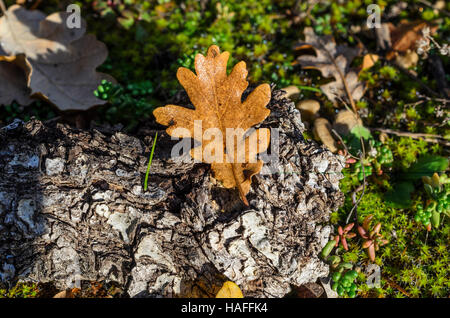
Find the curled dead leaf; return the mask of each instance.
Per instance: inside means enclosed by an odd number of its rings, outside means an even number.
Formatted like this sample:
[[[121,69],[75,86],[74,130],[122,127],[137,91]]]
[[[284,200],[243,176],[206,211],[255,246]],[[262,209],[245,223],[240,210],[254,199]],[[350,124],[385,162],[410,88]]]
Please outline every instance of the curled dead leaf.
[[[286,92],[285,94],[286,98],[288,98],[294,101],[297,99],[300,93],[299,87],[292,85],[284,88],[281,89]]]
[[[314,127],[313,131],[316,138],[320,139],[325,146],[332,152],[334,153],[338,150],[336,141],[332,136],[331,130],[331,126],[327,119],[323,118],[317,118],[314,122]]]
[[[392,59],[396,56],[395,52],[405,53],[409,50],[414,51],[416,47],[416,42],[423,37],[422,30],[426,27],[430,28],[431,33],[433,33],[437,30],[438,26],[426,21],[418,21],[412,22],[402,21],[398,26],[394,26],[392,23],[388,23],[392,45],[392,51],[387,55],[387,59]]]
[[[60,292],[53,296],[53,298],[75,298],[73,293],[72,290],[68,289],[69,290],[65,290]]]
[[[335,121],[333,124],[333,128],[338,134],[342,136],[346,136],[350,134],[350,132],[355,126],[362,125],[362,121],[359,117],[358,119],[353,112],[349,110],[345,109],[338,112],[336,116]]]
[[[371,68],[379,59],[379,56],[375,54],[367,54],[365,55],[364,55],[362,64],[361,69],[361,71]]]
[[[320,104],[319,102],[315,100],[310,99],[308,100],[304,100],[300,101],[296,104],[296,108],[301,112],[301,115],[302,121],[313,122],[315,118],[319,117]]]
[[[397,64],[406,69],[408,69],[417,65],[419,58],[418,54],[414,51],[409,50],[403,55],[401,54],[397,55],[395,60]]]

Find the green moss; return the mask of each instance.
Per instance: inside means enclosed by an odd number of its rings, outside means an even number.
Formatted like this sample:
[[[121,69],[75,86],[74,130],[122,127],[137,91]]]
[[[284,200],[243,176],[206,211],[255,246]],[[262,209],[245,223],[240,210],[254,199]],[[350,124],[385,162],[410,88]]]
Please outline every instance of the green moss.
[[[9,289],[0,289],[0,298],[34,298],[38,297],[39,291],[37,284],[33,283],[18,282],[15,286]]]

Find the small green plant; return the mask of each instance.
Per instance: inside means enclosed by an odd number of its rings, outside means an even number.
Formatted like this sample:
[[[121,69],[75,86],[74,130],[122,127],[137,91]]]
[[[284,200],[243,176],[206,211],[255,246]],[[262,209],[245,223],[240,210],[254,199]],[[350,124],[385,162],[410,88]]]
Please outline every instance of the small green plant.
[[[94,93],[95,96],[110,103],[105,107],[106,113],[106,121],[113,123],[123,122],[128,123],[126,129],[129,130],[136,126],[139,120],[150,117],[155,105],[151,100],[150,97],[154,90],[153,85],[150,81],[144,81],[135,83],[131,83],[125,86],[118,84],[114,84],[105,80],[103,80]]]
[[[154,153],[157,139],[158,134],[156,133],[154,138],[152,147],[146,172],[144,184],[144,191],[147,191],[148,185],[148,181],[150,169]]]
[[[417,212],[414,218],[416,222],[421,223],[426,227],[429,232],[431,229],[431,217],[434,209],[431,205],[426,208],[426,210],[423,209],[423,206],[424,205],[420,204],[416,206]]]
[[[354,270],[349,270],[344,272],[345,267],[341,267],[341,269],[337,271],[332,274],[332,279],[333,283],[332,286],[332,290],[336,291],[340,297],[348,296],[350,298],[356,297],[357,287],[355,280],[359,274]]]
[[[432,177],[425,176],[421,177],[424,184],[424,188],[429,198],[425,210],[424,209],[422,204],[418,204],[416,208],[417,212],[415,215],[415,221],[424,225],[428,231],[431,231],[431,227],[438,228],[441,223],[441,215],[450,216],[450,192],[449,179],[444,173],[441,177],[435,172]]]
[[[0,298],[34,298],[38,297],[39,291],[38,285],[36,283],[32,283],[18,282],[15,286],[9,289],[0,289]]]

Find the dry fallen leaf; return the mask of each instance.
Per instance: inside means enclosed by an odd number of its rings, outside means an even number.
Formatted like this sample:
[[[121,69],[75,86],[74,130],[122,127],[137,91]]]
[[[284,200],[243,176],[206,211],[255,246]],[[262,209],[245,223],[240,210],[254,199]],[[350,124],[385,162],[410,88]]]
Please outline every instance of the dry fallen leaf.
[[[422,38],[422,31],[426,26],[430,27],[431,33],[434,33],[438,27],[428,22],[420,21],[412,22],[408,22],[404,21],[406,22],[402,22],[397,26],[395,26],[391,23],[388,24],[389,29],[391,38],[392,46],[392,51],[387,56],[388,59],[391,59],[395,57],[395,52],[405,53],[409,50],[415,50],[417,41]]]
[[[341,136],[345,136],[349,135],[351,131],[354,127],[359,125],[363,125],[362,120],[356,116],[355,115],[352,111],[345,109],[346,110],[342,110],[336,115],[335,120],[333,124],[333,129]]]
[[[248,136],[238,136],[233,149],[226,141],[227,137],[227,129],[242,129],[242,132],[248,133],[251,127],[263,121],[271,113],[265,106],[269,103],[271,96],[270,85],[263,84],[254,89],[244,102],[241,101],[242,95],[249,83],[245,80],[248,72],[244,61],[236,64],[228,77],[226,68],[229,55],[228,51],[221,53],[218,47],[214,45],[208,49],[207,57],[197,53],[195,60],[196,75],[186,68],[179,68],[177,74],[178,79],[187,92],[195,110],[173,105],[157,108],[153,113],[159,123],[168,126],[167,133],[173,137],[186,138],[193,138],[202,143],[191,150],[191,156],[197,160],[210,163],[216,179],[222,182],[226,188],[237,187],[242,200],[247,205],[246,194],[250,191],[251,178],[261,170],[263,162],[256,159],[257,154],[266,150],[270,141],[270,131],[264,128],[255,130]],[[203,135],[207,129],[216,129],[222,134],[223,138],[208,138]],[[213,160],[205,160],[205,152],[214,156]],[[254,149],[248,145],[254,141],[258,147]],[[193,135],[195,130],[199,131],[200,136]],[[184,132],[177,129],[184,128]],[[239,163],[239,158],[244,159]]]
[[[406,69],[416,66],[419,60],[419,58],[418,54],[414,51],[409,50],[403,55],[397,55],[395,59],[395,62],[402,67]]]
[[[73,293],[72,290],[68,289],[69,290],[65,290],[60,292],[53,296],[53,298],[75,298]]]
[[[363,61],[360,72],[367,69],[371,68],[379,59],[379,56],[375,54],[367,54],[363,56]]]
[[[290,99],[294,101],[297,99],[300,93],[300,89],[296,86],[292,85],[287,87],[282,88],[283,91],[285,91],[285,97]]]
[[[30,11],[18,5],[12,5],[0,19],[0,40],[3,49],[8,56],[24,55],[24,67],[28,78],[27,85],[31,90],[31,94],[35,94],[45,98],[62,110],[85,110],[96,105],[104,104],[106,102],[94,97],[93,92],[103,79],[114,81],[110,76],[95,71],[96,67],[103,63],[107,56],[107,48],[92,35],[84,35],[86,29],[84,20],[80,28],[69,29],[65,23],[68,13],[54,13],[47,17],[41,11]]]
[[[305,69],[316,69],[320,71],[325,78],[333,77],[336,81],[320,86],[322,90],[325,94],[332,102],[337,103],[339,99],[349,102],[353,105],[353,101],[357,101],[363,96],[364,90],[364,84],[358,81],[358,73],[350,69],[350,65],[353,60],[360,52],[360,48],[351,48],[345,45],[336,45],[332,36],[317,36],[314,32],[312,28],[308,27],[304,29],[305,41],[296,45],[295,50],[314,49],[317,55],[302,55],[297,58],[298,63]]]
[[[223,284],[223,286],[219,291],[216,296],[216,298],[244,298],[243,294],[239,287],[234,282],[228,281]]]
[[[316,138],[321,140],[324,145],[333,153],[337,152],[338,149],[336,141],[333,137],[332,134],[331,129],[331,125],[327,119],[323,118],[318,118],[314,121],[314,125],[313,132]]]
[[[8,105],[15,101],[21,105],[28,105],[33,101],[29,98],[30,94],[29,90],[26,85],[26,78],[25,74],[21,68],[14,64],[10,62],[6,61],[0,61],[0,79],[8,79],[6,80],[0,80],[0,105]]]
[[[308,100],[303,100],[299,101],[296,105],[296,107],[301,113],[301,117],[302,121],[307,122],[312,122],[318,117],[319,117],[320,104],[318,101],[310,99],[306,99]]]

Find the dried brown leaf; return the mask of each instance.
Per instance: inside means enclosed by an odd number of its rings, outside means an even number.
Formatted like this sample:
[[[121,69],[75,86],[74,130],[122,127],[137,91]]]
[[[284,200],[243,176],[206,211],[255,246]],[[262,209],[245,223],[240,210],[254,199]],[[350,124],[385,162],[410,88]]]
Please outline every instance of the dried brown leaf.
[[[351,48],[345,45],[336,45],[332,36],[317,36],[314,32],[312,28],[308,27],[304,29],[305,41],[296,45],[295,50],[313,49],[317,55],[302,55],[297,58],[298,63],[305,69],[316,69],[320,71],[325,78],[333,77],[336,81],[320,86],[322,90],[332,102],[337,103],[339,99],[352,103],[359,100],[363,96],[364,90],[364,84],[358,81],[358,73],[350,69],[350,65],[354,58],[359,55],[361,50],[358,48]]]
[[[83,20],[81,28],[69,29],[66,25],[66,20],[68,13],[54,13],[47,17],[41,11],[31,11],[17,5],[12,5],[0,19],[0,40],[4,51],[10,56],[25,55],[25,68],[28,78],[28,86],[31,90],[31,94],[42,96],[62,110],[86,110],[93,106],[106,103],[93,95],[93,91],[97,88],[103,78],[114,81],[109,75],[96,72],[96,68],[105,61],[108,53],[105,45],[97,40],[94,35],[84,35],[86,28]]]
[[[228,281],[223,284],[223,286],[219,291],[216,296],[216,298],[244,298],[243,294],[238,285],[237,286],[234,282]]]
[[[379,59],[379,56],[375,54],[367,54],[363,56],[363,61],[360,72],[367,69],[371,68]]]
[[[154,112],[157,122],[167,126],[167,133],[173,137],[186,138],[193,138],[202,143],[191,150],[191,156],[200,161],[210,163],[216,179],[221,181],[226,188],[238,188],[242,200],[248,205],[245,195],[250,191],[251,178],[261,170],[263,163],[256,159],[257,154],[266,150],[270,141],[269,129],[256,129],[248,135],[238,137],[233,150],[226,141],[227,128],[242,129],[242,132],[249,133],[250,128],[264,120],[271,113],[265,106],[269,103],[271,95],[269,84],[263,84],[254,89],[244,102],[241,101],[242,95],[249,83],[245,80],[248,72],[245,63],[241,62],[235,65],[231,73],[227,75],[226,67],[229,56],[228,52],[221,53],[218,47],[214,45],[209,48],[206,57],[200,54],[195,57],[195,66],[196,74],[185,68],[179,68],[177,74],[178,79],[187,92],[196,110],[174,105],[157,108]],[[211,138],[212,140],[205,139],[204,132],[209,129],[218,129],[222,134],[223,138]],[[203,155],[205,150],[216,156],[217,160],[207,161]],[[257,149],[250,149],[249,144],[251,140],[256,141],[258,145]],[[194,128],[196,124],[201,136],[194,136]],[[245,156],[245,161],[240,164],[238,159]],[[185,128],[183,133],[178,128]],[[201,120],[201,130],[198,124]]]
[[[388,24],[389,29],[391,34],[392,48],[393,50],[398,52],[405,53],[409,50],[415,50],[416,46],[416,42],[422,37],[422,31],[426,26],[430,27],[431,33],[435,32],[437,30],[437,26],[431,24],[431,23],[423,21],[416,21],[414,22],[403,22],[398,26],[394,26],[392,23]]]
[[[15,101],[21,105],[29,105],[32,101],[28,87],[26,85],[26,77],[24,71],[19,67],[13,63],[3,60],[2,62],[0,59],[0,79],[8,79],[6,80],[0,80],[0,105],[8,105]]]
[[[363,124],[361,119],[356,116],[352,111],[345,109],[338,112],[335,118],[335,120],[333,124],[333,128],[338,134],[342,136],[346,136],[350,134],[351,130],[356,126],[361,125]]]
[[[60,292],[53,296],[53,298],[75,298],[73,293],[72,290],[68,289],[69,290],[65,290]]]
[[[333,137],[331,131],[331,126],[328,120],[324,118],[317,118],[314,122],[314,127],[313,132],[316,138],[320,139],[325,146],[332,152],[335,153],[338,149],[336,141]]]

